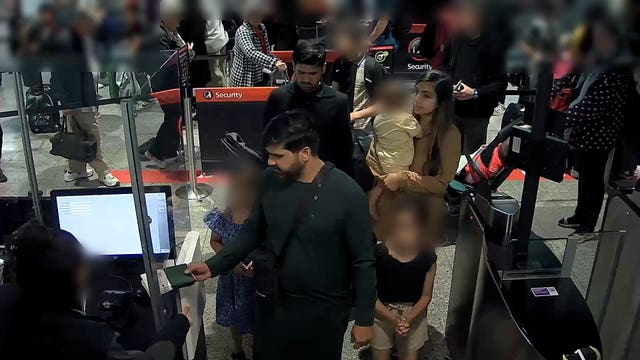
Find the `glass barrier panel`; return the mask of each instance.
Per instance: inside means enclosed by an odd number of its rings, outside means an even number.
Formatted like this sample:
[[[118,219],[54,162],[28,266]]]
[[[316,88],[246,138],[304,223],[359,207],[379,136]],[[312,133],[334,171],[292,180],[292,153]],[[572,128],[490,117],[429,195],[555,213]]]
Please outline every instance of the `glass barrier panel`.
[[[582,294],[586,298],[592,282],[593,270],[599,247],[603,246],[610,249],[616,249],[625,239],[625,231],[603,231],[588,234],[572,235],[565,238],[554,238],[550,239],[538,238],[530,239],[527,243],[528,257],[518,259],[515,269],[502,272],[502,279],[517,277],[533,277],[540,276],[563,277],[570,277],[574,282]],[[510,245],[516,248],[521,241],[515,240]],[[611,256],[615,257],[615,252]]]
[[[495,266],[502,280],[526,277],[554,277],[559,276],[562,271],[562,261],[566,248],[567,238],[533,238],[525,242],[514,240],[510,241],[508,245],[504,246],[498,246],[489,242],[487,243],[489,258]],[[516,255],[516,249],[520,249],[521,253]]]
[[[91,72],[36,73],[46,87],[20,82],[16,98],[20,98],[18,108],[24,110],[31,151],[24,158],[20,119],[14,116],[0,119],[4,131],[2,155],[2,167],[7,170],[9,182],[0,184],[2,194],[25,198],[28,203],[29,180],[37,181],[46,225],[68,231],[77,239],[89,256],[91,275],[81,307],[88,315],[104,319],[110,326],[119,330],[122,344],[127,349],[144,350],[154,341],[157,328],[180,312],[176,290],[160,294],[159,285],[151,279],[145,287],[143,279],[158,269],[174,265],[179,252],[175,245],[179,235],[183,238],[190,229],[188,206],[173,201],[173,186],[185,183],[153,179],[139,184],[139,191],[133,191],[130,174],[140,168],[140,163],[130,155],[138,151],[127,139],[129,126],[122,126],[142,119],[135,119],[135,111],[123,113],[122,99],[101,103],[96,101],[101,90],[95,87],[96,78]],[[34,175],[30,177],[27,164],[33,160]],[[1,216],[0,221],[3,225],[10,217]],[[65,97],[59,97],[58,89],[64,90]],[[38,92],[30,97],[24,96],[29,91]],[[130,97],[124,104],[134,104]],[[130,96],[139,96],[139,89]],[[175,222],[174,213],[180,214]]]
[[[15,280],[8,251],[10,236],[17,229],[29,221],[44,217],[47,222],[51,222],[51,211],[42,212],[41,209],[48,209],[48,199],[36,199],[34,207],[34,199],[32,190],[36,186],[29,181],[34,179],[29,177],[30,167],[30,149],[40,141],[32,138],[22,136],[26,126],[16,112],[18,102],[24,100],[24,92],[20,87],[16,88],[16,73],[10,74],[4,73],[2,83],[0,87],[1,104],[0,113],[0,285],[4,281],[11,282]]]
[[[166,207],[170,228],[170,252],[159,253],[154,244],[150,249],[148,260],[154,271],[173,265],[201,261],[209,257],[212,252],[209,240],[211,236],[204,220],[207,214],[216,207],[218,194],[214,176],[203,176],[198,147],[200,140],[193,102],[188,98],[181,97],[179,52],[162,52],[164,63],[157,71],[144,75],[145,81],[139,80],[136,85],[135,92],[131,99],[123,102],[121,106],[126,132],[131,133],[130,140],[125,137],[129,160],[135,162],[120,177],[123,184],[134,187],[139,172],[141,182],[138,186],[148,198],[156,193],[166,194]],[[199,285],[180,290],[180,297],[176,291],[161,295],[160,302],[167,309],[166,301],[173,301],[176,312],[183,305],[191,305],[195,329],[187,339],[186,350],[189,355],[195,352],[198,336],[197,328],[204,325],[206,329],[213,325],[202,321],[213,317],[204,315],[205,301],[210,304],[216,300],[204,292],[204,286]],[[147,202],[147,216],[153,220],[149,224],[152,240],[155,233],[163,233],[154,220],[154,206]],[[129,79],[143,76],[133,73],[125,73],[122,78]],[[200,190],[196,198],[191,190],[194,185]]]

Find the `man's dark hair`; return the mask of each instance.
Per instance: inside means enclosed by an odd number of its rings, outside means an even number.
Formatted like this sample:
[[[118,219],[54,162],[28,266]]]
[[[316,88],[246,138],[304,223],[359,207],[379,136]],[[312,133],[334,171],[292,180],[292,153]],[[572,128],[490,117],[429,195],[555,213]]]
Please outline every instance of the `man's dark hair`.
[[[8,242],[9,254],[9,267],[12,271],[15,281],[23,291],[28,301],[36,301],[39,307],[71,308],[77,305],[79,297],[79,290],[75,282],[75,274],[84,262],[84,252],[82,246],[74,236],[66,231],[47,228],[35,220],[27,223],[22,226],[12,234]],[[41,294],[46,294],[46,299],[37,300]]]
[[[394,200],[393,205],[394,214],[399,214],[405,211],[410,211],[414,216],[419,226],[426,227],[428,223],[428,219],[430,215],[428,206],[427,205],[428,201],[426,197],[422,195],[413,193],[407,193],[399,196]]]
[[[300,40],[296,46],[293,53],[293,60],[295,64],[300,64],[317,66],[321,67],[325,65],[326,59],[326,50],[322,44],[316,42],[312,42],[307,40]]]
[[[308,146],[314,155],[318,153],[319,145],[319,140],[318,135],[312,115],[306,111],[297,109],[285,112],[273,118],[268,124],[263,133],[263,142],[264,146],[282,145],[284,149],[293,152],[298,152]]]

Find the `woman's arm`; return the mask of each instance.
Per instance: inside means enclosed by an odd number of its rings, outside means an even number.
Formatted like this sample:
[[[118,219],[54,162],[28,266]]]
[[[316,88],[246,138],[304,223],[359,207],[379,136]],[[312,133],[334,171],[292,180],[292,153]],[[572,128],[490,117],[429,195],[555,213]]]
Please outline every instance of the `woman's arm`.
[[[223,246],[222,240],[220,236],[214,232],[213,231],[210,240],[210,244],[212,249],[217,253],[221,250],[222,250]]]
[[[369,42],[372,44],[380,37],[387,27],[389,23],[389,17],[386,15],[382,15],[376,24],[372,32],[369,37]]]
[[[392,312],[378,299],[376,299],[375,310],[376,314],[381,318],[391,323],[396,324],[398,320],[398,317]]]
[[[431,267],[431,268],[426,275],[423,287],[422,295],[418,302],[413,306],[406,319],[410,324],[419,317],[423,315],[426,311],[432,299],[433,289],[435,277],[437,269],[437,265],[435,262]]]
[[[461,148],[461,136],[459,130],[453,125],[439,142],[440,146],[440,153],[442,164],[442,170],[438,175],[432,176],[423,176],[412,171],[405,171],[402,175],[401,188],[409,191],[436,194],[444,194],[449,183],[453,180],[460,160]]]

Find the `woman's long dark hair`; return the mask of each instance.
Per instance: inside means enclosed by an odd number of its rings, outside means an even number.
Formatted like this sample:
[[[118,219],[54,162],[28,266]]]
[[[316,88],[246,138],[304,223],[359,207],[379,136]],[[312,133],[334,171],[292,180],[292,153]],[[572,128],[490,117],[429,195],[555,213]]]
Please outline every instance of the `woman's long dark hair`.
[[[76,277],[78,272],[85,260],[83,248],[76,238],[66,231],[50,229],[35,221],[31,221],[18,229],[11,237],[9,241],[9,264],[14,274],[15,281],[23,293],[25,301],[37,309],[68,309],[77,308],[80,298],[80,290],[76,282]]]
[[[453,116],[454,112],[453,107],[453,83],[450,77],[445,73],[439,70],[431,69],[420,75],[415,85],[425,82],[433,83],[437,99],[436,101],[437,105],[433,119],[433,124],[432,129],[435,133],[435,137],[432,151],[432,155],[428,165],[428,175],[436,175],[442,170],[442,160],[440,152],[440,141],[453,124]]]

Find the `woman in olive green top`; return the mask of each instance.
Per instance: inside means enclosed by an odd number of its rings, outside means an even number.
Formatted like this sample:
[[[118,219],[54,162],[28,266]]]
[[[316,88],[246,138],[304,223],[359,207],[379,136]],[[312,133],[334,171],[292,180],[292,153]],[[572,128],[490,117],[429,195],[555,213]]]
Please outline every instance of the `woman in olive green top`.
[[[447,75],[437,70],[430,70],[423,74],[416,83],[413,110],[414,116],[418,119],[424,133],[422,137],[414,139],[414,157],[409,170],[396,173],[387,174],[382,169],[376,155],[375,151],[369,151],[367,162],[372,172],[377,179],[387,187],[378,201],[377,208],[380,220],[373,225],[378,239],[384,239],[388,228],[389,213],[393,200],[400,194],[404,192],[413,192],[425,195],[425,201],[428,201],[432,214],[444,213],[445,209],[444,195],[449,183],[455,176],[461,152],[461,135],[457,127],[453,125],[453,83]],[[438,216],[430,216],[429,221],[430,234],[440,234],[443,218]],[[371,149],[376,148],[374,139]]]
[[[371,339],[376,297],[375,254],[366,196],[355,182],[340,170],[333,168],[326,173],[320,187],[314,188],[312,182],[324,164],[317,156],[318,140],[317,133],[308,114],[300,110],[292,110],[275,117],[266,128],[264,138],[271,168],[264,173],[257,202],[252,213],[237,237],[215,256],[204,263],[189,264],[188,269],[198,280],[204,280],[216,275],[230,271],[261,244],[283,258],[280,274],[281,298],[274,304],[269,304],[258,296],[254,342],[254,360],[297,359],[340,360],[350,307],[355,305],[355,325],[351,335],[357,346],[365,345]],[[309,202],[291,238],[287,239],[302,202]],[[310,191],[315,191],[315,196],[309,196]]]

